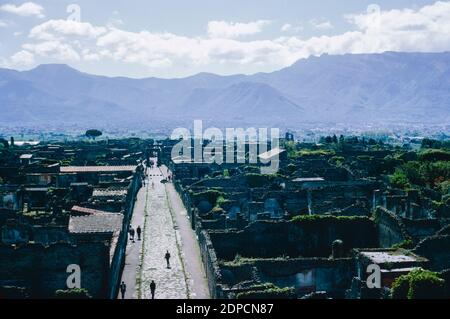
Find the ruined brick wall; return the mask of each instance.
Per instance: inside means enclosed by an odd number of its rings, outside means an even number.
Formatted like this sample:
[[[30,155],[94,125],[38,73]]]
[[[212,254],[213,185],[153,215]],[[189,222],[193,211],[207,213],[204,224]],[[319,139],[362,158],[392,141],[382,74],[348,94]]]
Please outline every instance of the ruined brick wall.
[[[219,284],[221,280],[221,276],[217,258],[215,251],[208,234],[205,230],[201,230],[201,227],[196,227],[196,231],[198,238],[202,260],[205,270],[206,275],[208,282],[208,286],[211,298],[218,299],[223,297],[222,292],[221,286]]]
[[[210,237],[218,257],[225,260],[233,260],[237,254],[244,257],[271,258],[282,256],[299,257],[327,257],[331,255],[331,246],[333,241],[337,239],[343,240],[344,247],[347,251],[353,248],[366,248],[377,247],[377,236],[373,221],[367,218],[359,218],[344,220],[330,218],[322,220],[295,223],[291,222],[280,222],[260,221],[249,224],[244,230],[235,232],[211,231]]]
[[[393,213],[382,207],[378,207],[375,211],[375,219],[377,227],[379,242],[379,247],[384,248],[389,248],[396,244],[398,244],[410,238],[405,225],[403,223],[401,218]]]
[[[81,243],[77,245],[72,245],[65,243],[51,245],[47,247],[39,244],[30,244],[19,247],[14,247],[10,245],[0,245],[0,254],[2,262],[0,269],[0,282],[12,285],[24,286],[28,288],[31,293],[31,297],[40,298],[49,298],[53,297],[56,290],[63,289],[67,289],[66,281],[69,274],[66,271],[69,264],[78,264],[81,268],[81,287],[87,289],[92,296],[98,298],[106,298],[107,286],[109,271],[109,247],[103,243]]]
[[[327,291],[328,294],[338,298],[344,297],[346,289],[350,286],[352,279],[356,273],[353,258],[334,259],[322,258],[299,258],[295,259],[257,259],[234,265],[221,265],[222,283],[234,293],[238,283],[254,281],[256,277],[259,282],[264,283],[271,283],[279,287],[295,287],[298,298],[309,292],[316,291]]]
[[[413,252],[419,255],[427,258],[430,262],[430,268],[435,271],[441,271],[446,269],[450,269],[450,235],[439,235],[435,236],[432,236],[425,239],[417,245]]]

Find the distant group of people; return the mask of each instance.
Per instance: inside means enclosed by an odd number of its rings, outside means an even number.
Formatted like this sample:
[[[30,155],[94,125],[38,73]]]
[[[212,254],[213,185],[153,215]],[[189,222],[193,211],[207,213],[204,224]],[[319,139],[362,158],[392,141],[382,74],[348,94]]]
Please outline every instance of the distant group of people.
[[[121,298],[125,300],[125,296],[127,287],[124,281],[122,281],[120,287]],[[155,295],[156,288],[156,284],[153,279],[150,284],[151,299],[154,299]],[[167,249],[165,256],[164,254],[164,258],[166,261],[166,268],[169,269],[171,268],[170,261],[171,255]],[[138,234],[138,238],[140,238],[140,230]],[[140,229],[139,225],[138,228],[139,229]]]
[[[127,287],[124,281],[123,280],[120,286],[121,299],[125,299],[125,295]],[[151,298],[152,299],[154,299],[156,288],[156,283],[152,280],[150,284]]]
[[[135,234],[137,234],[137,240],[139,241],[141,240],[141,236],[142,230],[140,226],[137,227],[136,230],[130,225],[129,231],[130,239],[134,244],[135,240]]]

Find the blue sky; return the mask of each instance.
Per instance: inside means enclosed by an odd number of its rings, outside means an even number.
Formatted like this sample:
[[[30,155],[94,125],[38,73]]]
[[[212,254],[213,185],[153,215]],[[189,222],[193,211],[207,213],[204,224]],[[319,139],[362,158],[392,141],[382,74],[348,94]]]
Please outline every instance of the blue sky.
[[[433,52],[450,50],[450,1],[405,0],[383,1],[348,0],[340,1],[260,0],[195,0],[183,1],[179,0],[77,1],[48,0],[24,1],[0,0],[0,67],[23,70],[32,68],[41,63],[66,63],[86,72],[111,76],[148,77],[184,77],[200,72],[210,72],[224,74],[267,72],[286,67],[299,59],[321,54],[370,53],[389,51],[418,51]],[[80,16],[67,14],[68,4],[77,4]]]

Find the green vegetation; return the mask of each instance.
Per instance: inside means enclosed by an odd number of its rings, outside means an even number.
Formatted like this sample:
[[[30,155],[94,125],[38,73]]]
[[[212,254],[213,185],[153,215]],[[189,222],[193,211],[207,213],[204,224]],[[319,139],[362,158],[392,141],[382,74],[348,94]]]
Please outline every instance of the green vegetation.
[[[432,162],[441,161],[450,161],[450,151],[448,151],[441,149],[427,149],[420,152],[419,151],[418,157],[420,161],[434,161]]]
[[[445,281],[440,277],[438,273],[421,269],[417,269],[410,272],[409,274],[398,277],[394,282],[392,286],[392,291],[391,295],[393,299],[440,299],[445,298]]]
[[[297,156],[300,157],[304,157],[323,156],[331,156],[335,155],[335,152],[331,150],[319,149],[317,150],[301,150],[297,152]]]
[[[274,286],[273,287],[266,289],[259,290],[255,289],[243,292],[237,294],[236,298],[239,299],[292,299],[296,297],[295,289],[291,287],[281,288]]]
[[[103,134],[101,131],[95,129],[91,129],[86,131],[85,136],[91,139],[95,140],[95,139]]]
[[[266,175],[254,173],[249,173],[245,175],[246,181],[249,187],[255,188],[259,187],[263,187],[269,184],[275,179],[276,175]]]
[[[55,293],[55,298],[60,299],[88,299],[92,298],[86,289],[80,288],[76,288],[72,289],[62,290],[57,290]]]
[[[314,222],[325,221],[335,222],[344,221],[344,222],[349,221],[368,221],[369,219],[368,217],[360,216],[344,216],[322,215],[299,215],[301,216],[296,216],[291,219],[291,222],[296,223]]]
[[[411,239],[407,239],[399,243],[394,245],[391,247],[395,249],[399,248],[406,249],[410,249],[414,248],[414,244],[412,240]]]
[[[212,206],[216,206],[217,200],[220,197],[224,195],[223,193],[217,190],[211,189],[210,189],[203,192],[196,193],[192,193],[192,196],[194,203],[198,204],[200,201],[205,200],[209,202]]]
[[[411,161],[402,165],[395,170],[394,174],[390,176],[390,181],[392,186],[404,189],[410,188],[416,186],[425,186],[429,185],[439,191],[444,195],[448,193],[448,189],[450,177],[450,161],[445,161],[431,162],[427,161],[423,162],[419,161]]]
[[[329,163],[333,165],[340,166],[342,166],[345,162],[345,158],[342,156],[332,156],[334,157],[330,158]]]

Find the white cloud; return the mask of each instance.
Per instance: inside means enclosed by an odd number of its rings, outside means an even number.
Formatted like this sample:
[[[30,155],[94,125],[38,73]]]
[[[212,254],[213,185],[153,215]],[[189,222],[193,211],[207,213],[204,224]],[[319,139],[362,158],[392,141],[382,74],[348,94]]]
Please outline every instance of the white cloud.
[[[303,27],[301,26],[295,26],[291,24],[287,23],[285,24],[283,24],[280,30],[283,32],[290,32],[297,33],[303,30]]]
[[[331,23],[330,21],[321,21],[314,19],[312,20],[310,20],[311,25],[316,29],[321,30],[326,30],[333,29],[334,27]]]
[[[27,50],[27,51],[39,56],[52,58],[64,61],[76,61],[80,60],[80,56],[78,52],[73,47],[71,44],[65,43],[58,41],[52,40],[54,41],[46,41],[35,44],[24,44],[23,49]]]
[[[9,60],[6,66],[9,67],[26,67],[31,65],[35,63],[34,55],[28,51],[24,50],[21,50],[13,55]]]
[[[91,38],[95,38],[102,34],[106,32],[107,29],[104,27],[96,27],[86,22],[80,22],[69,20],[49,20],[39,25],[34,27],[30,32],[30,37],[42,40],[48,40],[58,38],[64,36],[77,36]]]
[[[43,18],[45,17],[44,12],[44,8],[41,6],[35,3],[31,2],[27,2],[17,6],[13,4],[5,4],[0,6],[0,11],[2,11],[14,14],[21,16],[35,16],[39,18]]]
[[[242,36],[250,35],[254,34],[259,33],[263,30],[263,28],[272,22],[268,20],[259,20],[254,22],[242,23],[237,22],[217,21],[209,21],[207,29],[208,33],[211,38],[236,38]]]
[[[8,24],[6,24],[8,23],[2,20],[0,20],[0,27],[7,27]]]
[[[422,51],[429,52],[450,50],[450,2],[435,2],[437,3],[414,10],[410,9],[383,11],[376,13],[365,13],[350,15],[344,17],[353,25],[355,30],[332,36],[323,36],[306,39],[293,35],[285,36],[263,40],[249,40],[237,39],[238,36],[253,34],[261,31],[265,23],[250,27],[243,27],[235,23],[220,23],[209,28],[208,36],[189,37],[170,33],[157,33],[148,31],[132,32],[112,26],[95,26],[89,23],[61,20],[50,20],[35,27],[30,31],[28,43],[23,45],[19,56],[24,60],[32,54],[37,61],[39,56],[56,59],[63,62],[84,61],[113,61],[117,63],[138,65],[150,68],[182,68],[191,70],[199,67],[203,70],[214,70],[222,66],[229,67],[230,72],[268,71],[287,66],[301,58],[306,58],[312,55],[356,53],[377,53],[387,51]],[[291,32],[293,25],[285,25],[285,31]]]

